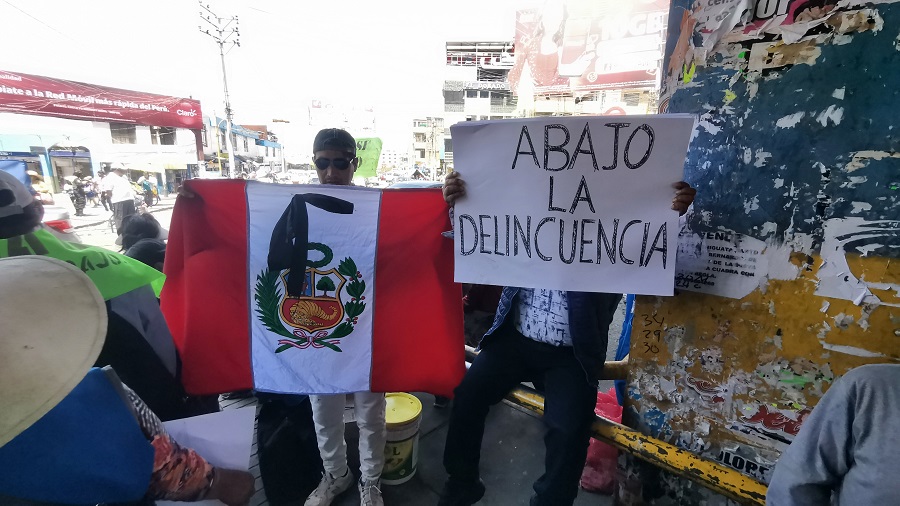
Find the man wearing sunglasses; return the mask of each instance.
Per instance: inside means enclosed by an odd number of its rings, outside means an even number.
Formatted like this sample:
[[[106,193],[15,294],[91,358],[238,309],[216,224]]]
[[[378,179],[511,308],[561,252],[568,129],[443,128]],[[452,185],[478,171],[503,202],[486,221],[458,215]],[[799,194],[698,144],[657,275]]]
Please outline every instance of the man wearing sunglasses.
[[[348,468],[343,416],[346,396],[342,394],[332,395],[310,395],[318,445],[325,471],[321,481],[305,502],[305,506],[329,506],[336,497],[350,488],[355,478]],[[381,473],[384,465],[384,451],[386,434],[385,417],[385,398],[383,393],[359,392],[354,394],[354,408],[359,429],[360,477],[358,487],[362,506],[384,506],[379,486]],[[352,185],[352,180],[358,164],[355,139],[347,132],[341,129],[322,129],[315,137],[313,148],[314,153],[313,160],[321,183],[337,185]]]
[[[354,139],[346,130],[332,128],[322,130],[315,136],[313,162],[316,168],[320,183],[338,185],[352,185],[352,179],[358,165],[358,159],[356,155],[356,144]]]

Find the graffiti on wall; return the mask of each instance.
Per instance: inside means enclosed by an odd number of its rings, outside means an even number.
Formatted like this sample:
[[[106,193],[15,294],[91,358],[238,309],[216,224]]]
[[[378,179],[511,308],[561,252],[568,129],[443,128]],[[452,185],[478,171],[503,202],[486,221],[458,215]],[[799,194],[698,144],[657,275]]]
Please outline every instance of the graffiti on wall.
[[[900,2],[843,0],[727,0],[719,2],[674,1],[671,9],[660,111],[693,113],[698,118],[685,169],[687,180],[698,189],[697,199],[684,221],[679,243],[675,298],[639,297],[635,310],[625,422],[767,483],[779,457],[834,380],[860,364],[900,360],[900,134],[900,121],[894,113],[900,102],[900,38]],[[725,504],[725,499],[672,476],[659,477],[652,486],[628,481],[628,476],[647,478],[647,472],[626,458],[620,498],[652,498],[651,504],[697,503]]]

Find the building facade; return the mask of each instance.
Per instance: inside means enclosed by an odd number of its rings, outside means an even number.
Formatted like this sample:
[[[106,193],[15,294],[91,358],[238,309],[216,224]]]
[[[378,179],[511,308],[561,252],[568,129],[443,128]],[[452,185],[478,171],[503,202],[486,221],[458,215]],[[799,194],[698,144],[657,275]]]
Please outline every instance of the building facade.
[[[438,167],[453,168],[452,141],[449,126],[464,121],[495,120],[520,116],[517,106],[517,100],[513,93],[507,76],[514,66],[515,56],[512,41],[454,41],[445,43],[445,53],[446,57],[443,88],[444,113],[442,119],[443,131],[436,139],[439,148],[433,150],[439,158]],[[418,156],[421,147],[414,147]],[[427,142],[425,148],[431,147]]]
[[[281,145],[265,125],[256,125],[244,126],[232,123],[231,132],[231,142],[234,147],[235,169],[233,177],[261,170],[268,172],[281,172],[283,164],[283,150]],[[229,177],[230,171],[226,136],[227,124],[225,119],[216,116],[203,118],[204,127],[201,133],[203,149],[206,166],[199,176],[206,178]]]
[[[381,152],[380,167],[386,170],[401,169],[406,169],[411,166],[409,152],[398,150],[386,149]]]
[[[444,159],[445,120],[441,117],[427,117],[413,120],[412,131],[413,138],[412,151],[412,160],[414,168],[419,170],[426,169],[443,169]]]
[[[80,174],[84,176],[98,176],[114,165],[120,164],[131,172],[155,174],[160,189],[170,190],[197,167],[196,138],[193,131],[181,128],[148,126],[104,121],[89,121],[19,114],[0,113],[0,159],[19,159],[29,164],[29,168],[41,174],[57,193],[61,191],[63,179]]]

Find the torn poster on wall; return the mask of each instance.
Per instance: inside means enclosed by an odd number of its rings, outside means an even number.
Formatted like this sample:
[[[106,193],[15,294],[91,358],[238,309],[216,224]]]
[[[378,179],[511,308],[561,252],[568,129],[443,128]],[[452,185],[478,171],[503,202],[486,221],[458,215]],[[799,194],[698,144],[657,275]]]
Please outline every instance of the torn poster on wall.
[[[684,159],[694,121],[692,114],[616,117],[591,116],[539,118],[459,123],[453,126],[454,160],[466,184],[466,195],[455,204],[455,279],[459,282],[582,291],[663,295],[672,295],[679,216],[671,208],[672,184],[682,179]]]
[[[760,283],[766,273],[766,266],[762,259],[766,245],[763,241],[746,235],[728,231],[681,234],[679,241],[675,280],[675,288],[739,299],[752,292]]]
[[[900,247],[900,221],[885,220],[875,221],[868,221],[861,218],[850,217],[826,220],[824,228],[824,242],[821,248],[822,264],[818,272],[819,282],[816,289],[816,295],[852,301],[856,304],[879,304],[900,307],[900,284],[896,283],[867,281],[860,273],[854,273],[847,260],[847,255],[873,256],[889,256],[889,250]],[[883,294],[893,292],[894,296],[887,300],[881,300],[870,289],[882,290]]]
[[[764,483],[768,483],[771,477],[771,472],[776,463],[765,459],[757,455],[754,448],[747,446],[738,446],[734,448],[723,449],[715,456],[715,460]]]
[[[811,410],[808,406],[799,406],[794,409],[784,409],[764,404],[759,404],[754,407],[747,404],[744,409],[753,411],[745,412],[739,420],[731,422],[728,428],[734,434],[751,439],[756,443],[773,449],[782,453],[793,440]]]
[[[737,299],[741,299],[770,279],[788,280],[797,278],[800,269],[790,261],[791,247],[786,245],[772,245],[751,236],[724,229],[704,232],[695,232],[685,229],[680,233],[675,278],[675,288]]]
[[[705,2],[698,2],[694,12],[697,23],[697,32],[701,35],[703,48],[711,50],[719,40],[737,27],[742,26],[742,33],[749,36],[755,36],[763,32],[781,34],[784,41],[789,43],[798,41],[812,29],[825,22],[836,10],[858,6],[865,2],[850,0],[710,0]]]

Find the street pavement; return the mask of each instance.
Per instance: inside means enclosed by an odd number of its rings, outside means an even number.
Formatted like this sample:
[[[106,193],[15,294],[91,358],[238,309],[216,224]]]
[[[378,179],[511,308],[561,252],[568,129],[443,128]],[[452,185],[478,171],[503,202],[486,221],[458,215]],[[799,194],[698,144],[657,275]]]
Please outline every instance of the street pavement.
[[[77,229],[100,223],[107,222],[112,215],[112,212],[106,210],[101,206],[95,207],[89,204],[84,210],[84,216],[75,216],[75,211],[73,206],[64,200],[60,204],[69,210],[72,224]],[[175,198],[174,194],[170,196],[161,197],[159,203],[147,209],[152,213],[156,213],[162,210],[170,209],[174,206]]]

